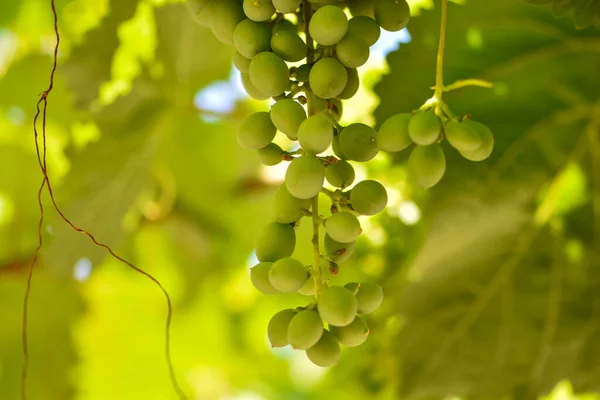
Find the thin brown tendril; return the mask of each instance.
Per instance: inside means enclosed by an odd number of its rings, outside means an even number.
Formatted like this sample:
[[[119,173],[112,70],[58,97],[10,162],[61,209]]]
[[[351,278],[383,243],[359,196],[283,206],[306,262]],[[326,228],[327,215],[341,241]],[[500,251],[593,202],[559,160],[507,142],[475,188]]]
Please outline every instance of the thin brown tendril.
[[[21,377],[21,400],[27,400],[27,377],[29,362],[28,339],[27,329],[28,325],[28,306],[34,267],[37,262],[43,243],[42,229],[44,220],[44,209],[42,198],[44,187],[46,187],[54,208],[60,216],[72,229],[89,237],[94,244],[107,250],[111,256],[149,279],[158,286],[166,298],[168,311],[165,327],[165,354],[171,382],[180,399],[187,399],[176,378],[171,358],[170,341],[170,332],[172,316],[172,303],[168,292],[156,278],[119,256],[107,245],[100,242],[89,232],[76,226],[62,211],[56,202],[52,186],[48,176],[47,167],[47,152],[46,129],[48,97],[53,88],[55,73],[57,69],[57,62],[60,39],[58,27],[58,17],[54,0],[50,0],[53,16],[56,41],[53,54],[53,65],[50,75],[48,88],[41,94],[36,106],[36,112],[33,123],[36,152],[38,161],[43,177],[38,194],[38,203],[40,210],[40,217],[38,227],[38,244],[36,248],[29,268],[23,307],[22,322],[22,344],[24,359]],[[42,151],[40,151],[39,136],[37,128],[37,124],[40,114],[42,115],[42,130],[41,134],[42,144]]]

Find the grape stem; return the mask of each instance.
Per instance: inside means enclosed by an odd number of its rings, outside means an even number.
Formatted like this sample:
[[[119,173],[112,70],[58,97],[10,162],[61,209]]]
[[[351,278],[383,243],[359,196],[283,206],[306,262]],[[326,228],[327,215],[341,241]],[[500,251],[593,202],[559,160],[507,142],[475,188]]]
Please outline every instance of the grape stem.
[[[442,95],[444,91],[443,76],[444,55],[446,39],[447,13],[447,4],[448,0],[441,0],[441,22],[440,29],[438,50],[437,54],[436,77],[435,91],[433,97],[436,103],[436,109],[435,107],[436,114],[440,115],[440,104],[442,101]]]
[[[313,234],[312,238],[313,252],[313,269],[312,274],[314,282],[315,292],[316,301],[323,289],[323,283],[322,279],[319,231],[322,219],[319,215],[318,208],[318,201],[319,193],[311,199],[312,225]],[[312,8],[310,4],[307,0],[303,0],[303,9],[307,50],[307,64],[312,64],[314,61],[315,50],[313,41],[308,28],[312,14]],[[307,101],[308,116],[315,115],[313,95],[312,91],[308,84],[303,85]]]

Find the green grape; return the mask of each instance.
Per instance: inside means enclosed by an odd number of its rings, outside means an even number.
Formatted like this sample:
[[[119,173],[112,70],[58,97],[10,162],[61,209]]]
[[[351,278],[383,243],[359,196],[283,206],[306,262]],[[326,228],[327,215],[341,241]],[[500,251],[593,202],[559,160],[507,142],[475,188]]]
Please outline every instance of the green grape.
[[[374,0],[348,0],[348,6],[352,15],[355,16],[366,16],[374,19]]]
[[[351,190],[350,197],[350,201],[353,209],[360,214],[365,215],[375,215],[382,211],[387,205],[388,198],[387,193],[383,185],[376,181],[372,180],[365,180],[360,182]]]
[[[345,326],[350,324],[355,319],[357,312],[357,301],[353,293],[344,287],[336,286],[332,286],[323,290],[318,299],[317,304],[319,313],[323,321],[331,325],[338,326]]]
[[[269,322],[267,330],[269,340],[273,348],[274,347],[283,347],[289,345],[288,338],[288,328],[291,320],[296,314],[295,310],[291,309],[287,309],[279,312],[274,315]]]
[[[446,167],[446,161],[444,153],[439,143],[427,146],[416,146],[412,151],[408,160],[408,168],[414,176],[419,185],[425,188],[430,188],[439,182],[445,173]]]
[[[402,30],[408,24],[410,17],[410,9],[406,0],[376,0],[374,7],[374,13],[375,19],[384,30],[393,32]]]
[[[188,8],[194,20],[198,23],[204,26],[210,26],[211,21],[211,17],[210,6],[211,0],[188,0],[187,3]]]
[[[493,150],[494,146],[494,139],[493,135],[491,131],[488,127],[481,123],[472,120],[468,120],[463,122],[471,126],[478,134],[480,138],[481,142],[481,146],[476,149],[472,151],[466,152],[461,152],[461,155],[465,158],[471,161],[482,161],[488,158],[491,154]]]
[[[384,295],[381,287],[375,283],[367,282],[359,283],[355,290],[350,289],[352,284],[348,284],[344,287],[355,292],[358,306],[358,313],[365,314],[373,312],[382,304]]]
[[[210,6],[211,22],[211,29],[215,37],[224,44],[233,45],[233,33],[239,22],[245,19],[244,13],[240,3],[236,0],[221,0],[217,2],[212,2]]]
[[[356,16],[349,20],[348,32],[347,33],[348,36],[353,35],[360,37],[364,39],[368,46],[371,46],[375,44],[379,38],[381,33],[379,24],[372,18],[362,15],[360,16]]]
[[[275,136],[276,132],[276,128],[271,121],[271,119],[268,112],[256,112],[247,117],[238,132],[237,139],[240,146],[246,149],[250,149],[257,150],[265,147],[269,145]]]
[[[359,220],[354,215],[348,212],[337,212],[326,219],[324,224],[327,234],[334,240],[341,243],[349,243],[355,241],[362,231]]]
[[[324,330],[323,323],[318,313],[313,310],[303,310],[296,314],[291,321],[288,328],[288,342],[294,349],[305,350],[311,348],[318,342],[322,335]]]
[[[250,79],[253,85],[261,92],[271,97],[278,96],[285,92],[289,85],[289,70],[284,60],[277,55],[271,52],[261,52],[254,57],[250,63],[249,72]]]
[[[273,166],[279,164],[282,160],[283,151],[280,146],[274,143],[270,143],[270,144],[263,148],[258,150],[259,159],[261,163],[267,166]]]
[[[290,164],[286,172],[285,179],[286,186],[291,195],[300,199],[309,199],[317,195],[320,191],[324,182],[325,172],[325,168],[321,160],[314,156],[309,155],[305,155],[294,159]]]
[[[450,121],[444,126],[445,137],[452,146],[460,152],[466,152],[473,151],[480,147],[482,143],[479,133],[468,123],[454,121]]]
[[[358,91],[360,83],[358,73],[355,68],[346,68],[348,75],[347,83],[343,90],[337,97],[345,100],[352,98]]]
[[[291,21],[284,19],[280,19],[275,25],[273,29],[273,34],[277,33],[278,32],[286,30],[295,33],[297,33],[298,30],[296,26]]]
[[[269,281],[274,288],[284,293],[293,293],[300,289],[304,284],[308,278],[308,273],[303,264],[293,258],[285,257],[287,258],[282,258],[273,263],[269,271]]]
[[[439,138],[442,128],[441,122],[432,109],[418,112],[411,117],[408,126],[408,132],[411,139],[418,145],[425,146],[435,143]]]
[[[334,99],[325,99],[318,97],[313,97],[313,107],[315,110],[322,111],[326,112],[334,118],[336,122],[339,122],[342,116],[343,112],[343,104],[341,100],[336,98]]]
[[[256,240],[255,250],[258,260],[262,262],[273,262],[286,257],[290,257],[294,250],[296,242],[296,237],[294,229],[290,224],[282,224],[273,222],[268,224],[267,224]]]
[[[235,52],[233,58],[233,63],[236,68],[242,73],[247,74],[249,70],[249,67],[251,60],[243,56],[238,52],[236,50],[236,54]]]
[[[271,267],[273,263],[269,262],[261,262],[250,269],[250,275],[251,281],[255,288],[261,292],[265,294],[275,294],[280,292],[272,286],[269,280],[269,272]]]
[[[339,144],[344,155],[350,160],[362,162],[368,161],[375,157],[379,151],[376,142],[376,131],[369,126],[361,123],[354,123],[344,128],[340,135]]]
[[[274,218],[277,223],[293,223],[301,219],[304,214],[303,211],[310,209],[310,201],[296,198],[289,193],[285,184],[280,186],[275,195],[273,206],[274,212]]]
[[[339,135],[335,135],[332,141],[332,149],[335,155],[342,160],[346,160],[347,158],[343,152],[340,145],[339,140]]]
[[[299,143],[304,150],[309,153],[316,154],[323,152],[328,148],[332,141],[334,128],[331,120],[323,113],[318,113],[309,117],[301,123],[298,129],[298,139]]]
[[[337,43],[336,48],[336,55],[339,61],[345,66],[349,68],[358,68],[366,63],[370,54],[369,46],[363,37],[356,35],[346,35],[342,40]]]
[[[370,332],[368,326],[361,317],[357,316],[351,324],[344,327],[331,326],[330,331],[340,344],[350,347],[359,346],[365,342]]]
[[[273,34],[270,44],[272,51],[279,55],[283,60],[291,62],[297,62],[303,60],[307,55],[307,50],[306,43],[299,37],[297,33],[287,30],[281,30]]]
[[[312,68],[312,64],[304,64],[300,66],[299,66],[296,71],[295,73],[295,77],[298,82],[308,82],[309,80],[309,75]]]
[[[244,88],[248,94],[248,95],[257,100],[264,100],[269,98],[270,96],[264,94],[257,89],[251,82],[249,74],[245,73],[241,73],[241,80],[244,87]]]
[[[252,20],[258,22],[262,22],[270,20],[275,12],[275,8],[271,0],[243,0],[243,10],[247,17]]]
[[[301,0],[272,0],[273,4],[278,12],[283,13],[294,13],[301,3]]]
[[[325,173],[326,180],[333,186],[339,188],[345,188],[351,185],[354,181],[355,177],[355,173],[354,169],[351,164],[344,160],[339,160],[337,163],[328,165],[326,168]]]
[[[237,51],[243,56],[248,59],[252,59],[256,55],[261,52],[268,51],[270,47],[271,39],[271,27],[266,23],[261,23],[253,21],[249,19],[245,19],[238,24],[234,31],[233,36],[234,45]]]
[[[355,246],[355,242],[345,243],[341,243],[336,241],[326,234],[324,238],[324,246],[326,254],[333,262],[340,263],[346,261],[352,254],[354,250]]]
[[[320,340],[312,347],[306,351],[306,353],[311,362],[320,367],[330,367],[337,364],[339,362],[341,355],[340,347],[334,336],[327,330],[324,330]]]
[[[315,293],[315,286],[314,281],[312,277],[309,273],[309,277],[303,286],[297,291],[301,294],[305,296],[313,296]],[[308,265],[307,270],[311,267],[309,266]]]
[[[398,152],[408,147],[412,142],[412,141],[408,133],[408,125],[413,115],[406,113],[400,113],[388,118],[381,126],[376,137],[377,145],[379,149],[388,152]]]
[[[338,96],[344,89],[347,83],[348,76],[347,71],[339,61],[331,57],[327,57],[316,62],[311,69],[309,76],[309,83],[312,90],[315,95],[324,99],[330,99]]]
[[[331,46],[336,44],[345,36],[348,29],[348,20],[346,15],[343,10],[335,6],[328,5],[318,9],[313,15],[309,24],[309,32],[313,39],[319,44],[325,46]]]
[[[298,140],[298,130],[300,125],[307,119],[306,112],[300,104],[291,99],[283,99],[276,102],[271,108],[270,116],[274,125],[291,140]]]

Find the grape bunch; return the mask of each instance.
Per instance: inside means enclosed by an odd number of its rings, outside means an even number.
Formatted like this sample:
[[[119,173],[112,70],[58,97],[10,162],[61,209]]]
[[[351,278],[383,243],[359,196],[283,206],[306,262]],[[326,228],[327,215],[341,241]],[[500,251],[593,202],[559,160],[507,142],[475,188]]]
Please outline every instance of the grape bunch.
[[[548,5],[552,7],[552,12],[556,18],[561,18],[573,10],[573,17],[576,28],[582,29],[594,25],[600,30],[600,0],[525,0],[526,3],[534,5]]]
[[[335,365],[340,359],[340,346],[358,346],[368,338],[369,330],[361,314],[367,314],[378,308],[383,300],[383,289],[375,283],[349,283],[344,286],[330,284],[339,272],[339,265],[349,258],[362,231],[358,216],[372,216],[384,210],[388,200],[386,189],[377,181],[365,180],[355,184],[355,170],[351,162],[366,162],[378,155],[377,131],[368,125],[357,122],[344,127],[339,124],[343,111],[343,100],[353,98],[360,86],[358,69],[368,61],[371,46],[377,42],[382,28],[389,31],[399,31],[407,25],[411,13],[406,0],[188,0],[188,6],[195,20],[210,28],[219,41],[235,47],[234,64],[241,74],[242,83],[250,96],[258,100],[274,99],[270,111],[252,113],[242,124],[237,139],[242,148],[257,151],[261,163],[270,166],[284,162],[289,163],[284,181],[275,194],[272,219],[257,237],[255,252],[259,262],[250,271],[252,284],[263,294],[291,293],[298,292],[313,299],[305,306],[281,311],[273,316],[268,326],[268,337],[273,347],[290,345],[295,349],[304,350],[314,364],[325,367]],[[313,263],[309,267],[292,257],[296,246],[296,228],[305,216],[313,221]],[[322,193],[331,199],[330,216],[320,216],[318,198]],[[280,131],[297,150],[287,151],[273,141]],[[326,180],[335,190],[323,188]],[[325,234],[321,241],[321,229]]]
[[[469,116],[461,118],[445,115],[443,111],[437,111],[433,108],[419,110],[413,113],[399,113],[387,119],[381,126],[377,134],[377,145],[381,150],[389,152],[398,152],[415,143],[408,160],[408,168],[418,183],[425,188],[433,186],[441,180],[446,170],[446,159],[440,143],[445,140],[466,159],[472,161],[483,161],[491,155],[494,145],[494,138],[490,129],[482,123],[471,120]],[[437,115],[442,113],[442,117]]]

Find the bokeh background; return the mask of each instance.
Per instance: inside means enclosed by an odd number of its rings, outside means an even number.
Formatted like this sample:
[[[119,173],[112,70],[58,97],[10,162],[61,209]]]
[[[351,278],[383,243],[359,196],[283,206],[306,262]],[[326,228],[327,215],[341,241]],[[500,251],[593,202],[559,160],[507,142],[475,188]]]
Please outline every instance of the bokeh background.
[[[471,164],[447,146],[448,170],[441,184],[426,192],[414,185],[405,169],[406,154],[380,154],[374,161],[357,166],[360,180],[369,177],[384,182],[391,198],[385,213],[362,221],[364,232],[351,259],[343,265],[335,283],[370,279],[384,286],[385,304],[368,319],[372,334],[364,346],[344,350],[340,364],[328,370],[313,366],[302,352],[269,348],[265,326],[274,312],[308,302],[300,295],[260,295],[249,282],[254,238],[270,217],[270,202],[285,173],[282,167],[261,167],[256,154],[237,147],[235,130],[250,112],[267,109],[269,103],[247,99],[231,66],[232,49],[218,42],[207,28],[195,24],[181,0],[56,0],[61,36],[58,71],[48,110],[49,171],[60,205],[73,221],[161,280],[174,299],[173,358],[179,379],[194,399],[245,400],[280,399],[598,399],[600,391],[600,33],[593,28],[576,31],[570,18],[554,19],[549,9],[528,6],[521,0],[468,0],[450,4],[445,83],[475,77],[495,82],[494,89],[464,88],[445,96],[453,111],[485,123],[495,132],[496,150],[488,161]],[[30,399],[174,399],[162,351],[166,302],[149,280],[112,259],[49,212],[44,227],[44,249],[33,279],[30,321]],[[26,274],[37,240],[37,191],[42,179],[35,156],[32,123],[37,97],[47,86],[54,40],[49,0],[3,0],[0,4],[0,399],[19,399],[22,301]],[[378,125],[390,115],[415,109],[431,96],[439,27],[439,3],[412,0],[414,16],[406,31],[384,35],[361,73],[363,88],[345,107],[343,123],[358,121]],[[310,260],[309,234],[303,225],[295,257]]]

